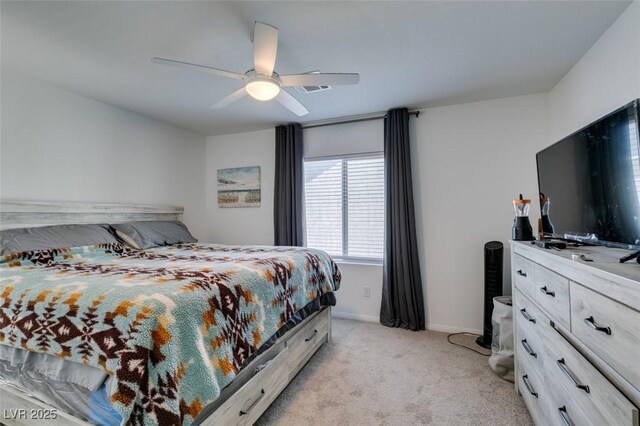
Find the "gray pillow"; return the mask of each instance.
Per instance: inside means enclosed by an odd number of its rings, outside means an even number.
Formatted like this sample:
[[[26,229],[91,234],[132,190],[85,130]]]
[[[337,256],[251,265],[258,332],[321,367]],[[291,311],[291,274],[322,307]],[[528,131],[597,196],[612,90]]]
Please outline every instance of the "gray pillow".
[[[18,253],[27,251],[73,247],[78,247],[103,243],[118,243],[117,239],[109,232],[109,225],[91,224],[86,225],[60,225],[30,228],[22,228],[0,231],[0,255],[4,255],[12,253]]]
[[[111,227],[116,231],[116,235],[133,248],[144,249],[181,243],[192,243],[198,241],[190,233],[186,226],[182,223],[178,221],[144,221],[140,222],[132,222],[120,224],[112,224]]]

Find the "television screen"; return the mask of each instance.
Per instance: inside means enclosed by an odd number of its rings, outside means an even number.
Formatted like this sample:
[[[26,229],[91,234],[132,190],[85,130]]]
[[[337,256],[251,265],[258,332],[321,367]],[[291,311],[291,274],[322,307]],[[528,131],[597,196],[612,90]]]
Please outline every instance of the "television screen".
[[[576,239],[629,248],[640,248],[640,147],[638,128],[638,99],[605,117],[569,136],[537,154],[538,178],[543,229],[546,236]]]

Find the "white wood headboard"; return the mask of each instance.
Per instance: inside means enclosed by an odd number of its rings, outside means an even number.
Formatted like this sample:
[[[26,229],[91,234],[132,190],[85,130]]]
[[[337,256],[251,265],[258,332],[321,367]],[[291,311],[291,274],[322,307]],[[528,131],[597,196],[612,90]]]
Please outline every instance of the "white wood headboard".
[[[0,230],[18,228],[68,224],[119,223],[133,221],[166,220],[181,220],[183,212],[183,207],[127,204],[107,204],[64,202],[45,202],[0,200]]]

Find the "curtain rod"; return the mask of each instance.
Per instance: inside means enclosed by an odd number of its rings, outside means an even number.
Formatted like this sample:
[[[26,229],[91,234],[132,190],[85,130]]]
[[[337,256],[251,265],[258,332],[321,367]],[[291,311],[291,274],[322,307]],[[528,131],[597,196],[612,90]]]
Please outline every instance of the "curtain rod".
[[[360,118],[346,119],[339,119],[332,121],[314,124],[302,125],[302,129],[307,129],[334,125],[361,122],[383,119],[386,117],[386,114],[382,114],[374,116]],[[413,111],[409,111],[409,116],[414,116],[418,118],[420,114],[420,110],[415,110]]]

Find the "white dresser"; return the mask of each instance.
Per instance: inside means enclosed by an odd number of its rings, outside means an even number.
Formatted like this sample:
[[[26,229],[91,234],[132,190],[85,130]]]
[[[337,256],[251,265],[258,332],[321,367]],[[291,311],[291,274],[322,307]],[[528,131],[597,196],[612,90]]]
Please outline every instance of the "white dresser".
[[[640,265],[635,262],[620,265],[617,260],[629,251],[598,247],[584,247],[559,251],[539,248],[528,242],[511,242],[511,257],[515,328],[514,339],[516,367],[516,390],[522,395],[536,425],[639,425],[638,410],[640,403]],[[572,260],[572,254],[583,254],[593,262]]]

